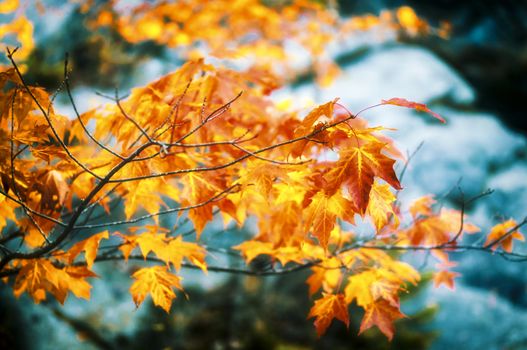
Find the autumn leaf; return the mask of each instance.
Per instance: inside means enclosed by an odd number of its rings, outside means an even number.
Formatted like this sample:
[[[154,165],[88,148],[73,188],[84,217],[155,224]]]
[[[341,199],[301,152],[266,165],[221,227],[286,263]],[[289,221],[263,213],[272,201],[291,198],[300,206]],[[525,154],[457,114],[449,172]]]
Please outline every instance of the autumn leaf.
[[[433,281],[434,279],[434,285],[437,289],[440,285],[444,285],[450,289],[454,290],[454,278],[458,277],[461,275],[459,273],[445,270],[444,270],[434,273]]]
[[[379,177],[384,180],[394,188],[400,190],[401,187],[393,169],[395,161],[381,153],[386,144],[375,142],[370,142],[361,146],[352,146],[345,149],[340,152],[340,158],[332,169],[327,173],[326,178],[328,185],[326,189],[330,194],[335,192],[343,184],[347,188],[359,213],[363,215],[367,208],[369,202],[370,194],[374,181],[374,177]]]
[[[365,308],[373,302],[374,298],[372,294],[371,287],[372,283],[377,279],[376,275],[374,271],[366,271],[364,272],[358,273],[348,277],[348,282],[344,290],[345,297],[346,303],[350,304],[355,300],[357,305]]]
[[[249,263],[253,260],[260,255],[272,255],[274,252],[273,244],[268,242],[254,241],[246,241],[232,248],[241,251],[244,257],[246,262]]]
[[[359,334],[376,325],[382,333],[391,341],[393,337],[395,330],[393,323],[395,320],[406,317],[405,315],[400,312],[399,308],[394,306],[389,302],[383,299],[379,299],[367,307],[360,326]]]
[[[46,299],[46,291],[49,291],[52,287],[57,288],[59,283],[58,276],[55,272],[56,269],[49,260],[41,259],[29,260],[20,270],[15,281],[14,289],[14,293],[17,298],[26,290],[37,304]]]
[[[154,303],[154,305],[159,306],[169,313],[172,302],[172,300],[177,297],[173,290],[175,288],[181,290],[183,290],[180,282],[181,278],[169,272],[167,267],[163,266],[153,266],[155,267],[142,268],[136,271],[132,276],[136,281],[130,286],[130,292],[137,307],[142,303],[148,294],[150,294]]]
[[[36,304],[46,299],[46,292],[51,293],[62,305],[65,301],[69,291],[76,296],[86,299],[90,299],[90,293],[91,285],[84,279],[90,277],[96,277],[96,275],[85,267],[67,267],[62,269],[54,266],[51,261],[43,259],[31,260],[24,264],[17,276],[14,288],[14,293],[17,298],[25,291],[32,297]]]
[[[321,299],[316,300],[314,305],[309,312],[308,318],[316,317],[314,324],[319,337],[323,335],[333,320],[335,318],[345,323],[348,328],[349,326],[349,319],[348,308],[343,294],[330,294],[324,293]]]
[[[429,195],[425,196],[419,198],[413,202],[409,209],[410,212],[414,220],[420,216],[433,216],[432,206],[436,203],[433,196]]]
[[[491,230],[484,245],[485,246],[492,249],[492,250],[496,250],[500,245],[505,252],[512,252],[513,246],[513,239],[521,241],[525,241],[525,238],[521,232],[517,229],[514,228],[518,226],[517,225],[516,221],[511,219],[499,224],[495,225]]]
[[[398,306],[399,302],[397,293],[402,288],[398,285],[403,282],[402,280],[386,274],[384,268],[378,268],[353,275],[348,278],[348,283],[344,291],[345,293],[346,302],[350,303],[356,300],[356,304],[366,309],[374,302],[380,299],[387,300],[392,306]]]
[[[181,267],[182,263],[184,259],[188,259],[192,263],[200,268],[205,272],[207,272],[207,265],[205,261],[206,254],[206,250],[202,247],[195,243],[191,242],[187,242],[183,241],[182,237],[178,236],[177,238],[171,240],[168,244],[164,255],[158,255],[160,258],[173,264],[176,270],[179,271]]]
[[[319,241],[322,247],[326,249],[327,248],[329,239],[331,232],[335,226],[337,217],[347,218],[348,221],[352,221],[353,217],[348,214],[355,211],[354,207],[350,201],[342,197],[340,191],[330,196],[322,191],[315,194],[306,210],[305,223],[306,232],[312,227],[313,234]]]
[[[143,256],[146,259],[149,253],[152,252],[159,256],[165,254],[164,250],[165,250],[167,245],[166,240],[166,232],[160,231],[157,226],[147,226],[148,231],[144,232],[132,237],[131,236],[127,237],[129,241],[132,241],[134,246],[138,245]]]
[[[461,214],[459,211],[442,209],[439,213],[426,217],[419,217],[409,229],[403,231],[407,236],[411,244],[416,245],[439,245],[448,242],[459,233],[474,233],[479,231],[478,227],[468,222],[465,217],[462,228],[461,225]]]
[[[388,185],[375,182],[370,192],[370,196],[367,209],[367,213],[371,218],[378,233],[392,218],[394,224],[394,228],[397,228],[399,221],[398,217],[395,212],[393,207],[393,203],[396,199],[395,195],[390,190]]]
[[[108,231],[103,231],[103,232],[96,234],[85,240],[79,242],[73,245],[69,250],[69,263],[71,264],[80,252],[84,251],[86,263],[89,269],[91,269],[97,255],[97,251],[101,240],[104,239],[108,239],[109,237]]]
[[[309,135],[322,125],[327,121],[332,119],[335,104],[339,99],[334,100],[318,106],[309,113],[301,122],[294,132],[294,137],[297,138]],[[311,141],[307,140],[302,140],[295,143],[292,149],[291,155],[294,157],[300,157],[304,151],[306,146]],[[316,135],[312,139],[319,140],[324,137],[325,132],[321,131]],[[319,123],[316,121],[322,121]]]
[[[312,295],[319,291],[322,287],[323,292],[329,293],[333,291],[338,285],[343,277],[341,269],[343,263],[336,258],[330,258],[328,259],[324,259],[323,262],[316,266],[311,269],[313,273],[306,281],[309,287],[309,295]]]
[[[446,123],[445,119],[443,118],[438,114],[429,109],[425,104],[409,101],[405,99],[401,98],[392,98],[388,100],[383,100],[382,99],[381,104],[387,104],[410,108],[414,109],[418,111],[425,112],[431,115],[438,120],[443,123]]]
[[[42,194],[42,205],[47,208],[56,209],[56,206],[62,206],[64,203],[67,195],[69,191],[69,186],[60,171],[55,170],[51,170],[44,175],[42,180],[43,184],[41,192]]]

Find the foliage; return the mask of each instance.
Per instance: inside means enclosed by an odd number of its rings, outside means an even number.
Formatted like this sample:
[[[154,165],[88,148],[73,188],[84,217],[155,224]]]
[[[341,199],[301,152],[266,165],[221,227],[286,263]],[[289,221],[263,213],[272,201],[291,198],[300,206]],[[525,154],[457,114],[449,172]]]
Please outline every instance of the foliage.
[[[129,41],[153,40],[164,45],[189,45],[197,41],[205,42],[214,55],[232,54],[222,49],[240,41],[239,32],[255,32],[258,39],[236,47],[236,54],[255,53],[256,64],[237,70],[207,63],[205,59],[188,52],[188,61],[177,70],[143,87],[133,88],[128,96],[105,96],[111,103],[79,114],[69,86],[70,72],[66,61],[62,86],[77,114],[72,119],[57,113],[52,106],[57,94],[27,84],[17,61],[17,50],[6,51],[11,64],[0,73],[0,174],[2,182],[0,215],[0,276],[12,285],[16,297],[27,292],[37,304],[50,294],[63,304],[69,293],[89,300],[93,265],[111,260],[138,261],[140,267],[132,274],[130,292],[137,307],[150,295],[154,304],[169,312],[177,292],[184,289],[179,274],[181,267],[253,275],[282,275],[310,269],[309,293],[315,300],[308,317],[313,318],[318,336],[324,334],[334,318],[349,324],[349,304],[355,304],[364,310],[360,333],[375,326],[391,340],[395,333],[393,322],[406,316],[400,311],[400,295],[419,282],[421,273],[402,259],[401,252],[421,250],[429,252],[439,261],[435,284],[453,287],[456,275],[448,253],[463,250],[494,251],[509,258],[525,258],[512,252],[512,239],[524,240],[518,229],[527,222],[505,221],[491,230],[484,245],[460,245],[463,234],[480,231],[466,220],[463,206],[486,194],[465,201],[460,211],[439,207],[431,195],[410,204],[408,214],[398,200],[401,176],[396,174],[393,164],[408,162],[380,126],[373,127],[335,99],[304,113],[274,102],[269,95],[281,85],[273,62],[263,62],[258,51],[283,50],[283,41],[290,37],[305,45],[316,61],[325,57],[325,43],[333,38],[319,27],[339,28],[333,12],[315,2],[294,1],[289,5],[265,6],[255,1],[236,1],[226,18],[213,16],[226,6],[224,1],[203,1],[201,13],[184,1],[136,8],[128,15],[116,17],[114,8],[99,11],[95,25],[113,25]],[[206,226],[217,218],[227,227],[232,222],[243,227],[250,219],[256,221],[255,236],[227,249],[211,246],[199,239]],[[392,104],[428,113],[442,123],[444,119],[425,105],[393,97],[369,108]],[[215,260],[220,255],[234,256],[245,261],[245,267],[219,265]],[[253,264],[266,255],[268,263],[255,269]],[[204,21],[211,25],[205,30],[200,30]],[[398,14],[408,19],[408,9]],[[107,215],[95,214],[102,209]]]

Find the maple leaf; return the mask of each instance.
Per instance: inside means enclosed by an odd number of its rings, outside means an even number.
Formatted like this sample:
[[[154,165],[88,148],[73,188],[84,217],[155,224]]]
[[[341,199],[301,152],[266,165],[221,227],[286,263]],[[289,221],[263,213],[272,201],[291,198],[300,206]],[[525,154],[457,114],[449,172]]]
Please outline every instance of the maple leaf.
[[[420,216],[433,216],[432,205],[436,203],[432,195],[428,195],[419,198],[413,202],[409,209],[410,212],[414,220]]]
[[[387,225],[390,219],[393,218],[394,222],[394,226],[396,229],[399,223],[398,218],[395,212],[392,204],[397,199],[389,189],[389,185],[385,184],[380,185],[378,182],[375,182],[370,192],[370,196],[367,211],[368,214],[371,218],[377,230],[380,231],[383,227]]]
[[[441,212],[435,215],[427,217],[419,217],[410,228],[405,231],[412,245],[439,245],[448,242],[452,238],[453,234],[459,232],[461,223],[460,212],[452,210],[442,210]],[[467,222],[464,221],[461,233],[465,232],[470,233],[478,232],[479,228]]]
[[[62,305],[64,302],[70,290],[75,296],[89,299],[91,286],[85,279],[88,277],[96,277],[96,275],[85,267],[68,267],[61,269],[54,266],[51,261],[43,259],[34,259],[25,263],[19,272],[15,281],[14,293],[17,298],[26,290],[37,304],[46,299],[46,292],[50,292]]]
[[[163,255],[167,245],[166,240],[166,232],[158,232],[160,229],[156,226],[147,226],[148,231],[140,234],[134,237],[129,237],[128,236],[129,240],[133,240],[135,247],[135,244],[139,246],[141,253],[145,259],[152,250],[157,256]]]
[[[86,263],[89,269],[91,269],[97,255],[97,251],[101,240],[104,239],[108,239],[109,237],[108,231],[103,231],[103,232],[96,234],[85,240],[79,242],[73,245],[69,250],[69,263],[71,264],[80,252],[84,251],[85,255]]]
[[[521,241],[525,241],[525,237],[523,235],[518,229],[514,230],[517,225],[516,221],[511,219],[499,224],[495,225],[491,230],[487,237],[487,239],[484,246],[489,247],[493,250],[496,250],[498,246],[502,247],[504,251],[508,252],[512,252],[513,246],[513,239]]]
[[[173,290],[175,288],[183,290],[180,282],[181,278],[169,272],[166,266],[153,266],[155,267],[143,268],[136,271],[132,276],[136,281],[130,286],[130,291],[137,308],[142,303],[148,294],[150,294],[155,305],[159,306],[169,313],[172,302],[172,300],[177,297]]]
[[[142,255],[146,259],[151,251],[161,260],[168,264],[172,263],[178,272],[179,271],[184,259],[188,259],[190,262],[199,267],[205,272],[207,272],[207,266],[205,260],[206,254],[206,250],[197,244],[192,242],[185,242],[181,236],[171,239],[166,236],[167,230],[154,225],[148,225],[148,231],[135,235],[120,235],[126,243],[119,248],[127,260],[135,247],[139,246]]]
[[[349,319],[348,308],[343,294],[330,294],[324,293],[321,299],[316,300],[309,313],[308,318],[315,318],[314,324],[319,337],[323,335],[333,320],[335,318],[345,323],[348,328],[349,326]]]
[[[69,191],[69,186],[60,172],[56,170],[51,170],[43,176],[42,183],[43,185],[41,189],[42,197],[41,199],[43,208],[49,208],[54,209],[58,206],[62,206],[65,202],[66,196]]]
[[[51,286],[58,287],[59,282],[58,277],[54,272],[56,269],[49,260],[41,259],[35,259],[27,262],[20,270],[15,281],[14,289],[14,293],[17,298],[26,290],[37,304],[46,299],[46,290],[50,290]]]
[[[260,255],[272,255],[274,252],[273,244],[268,242],[254,241],[247,241],[233,247],[233,249],[240,250],[242,253],[247,263],[249,263],[253,260]]]
[[[360,214],[364,214],[369,202],[370,192],[373,185],[375,176],[379,177],[384,180],[394,188],[400,190],[401,187],[393,169],[394,160],[381,153],[386,144],[378,142],[369,142],[361,146],[353,146],[346,148],[340,152],[340,158],[325,177],[329,185],[325,189],[331,194],[335,192],[344,183],[349,192],[357,209]]]
[[[324,292],[330,292],[334,290],[338,285],[342,277],[341,267],[342,263],[336,258],[325,259],[320,265],[321,266],[316,266],[311,269],[313,273],[307,280],[306,282],[309,286],[309,294],[312,295],[322,288]]]
[[[459,273],[445,270],[441,271],[439,271],[435,273],[434,274],[433,281],[434,279],[434,285],[437,289],[440,285],[444,285],[453,290],[455,288],[454,285],[454,278],[458,277],[461,275]]]
[[[413,102],[402,98],[392,98],[388,100],[383,100],[382,99],[381,104],[387,104],[410,108],[414,109],[418,111],[425,112],[431,115],[438,120],[443,123],[446,123],[445,119],[443,118],[438,114],[429,109],[425,104]]]
[[[246,170],[243,170],[240,175],[244,180],[244,184],[253,184],[256,186],[256,190],[262,194],[265,199],[269,199],[269,195],[272,189],[275,178],[282,176],[285,172],[285,170],[268,163],[264,163],[263,161],[252,161],[248,163]]]
[[[393,323],[395,320],[406,317],[405,315],[400,312],[399,308],[394,306],[389,302],[383,299],[379,299],[367,307],[360,326],[359,334],[376,325],[382,333],[391,341],[393,337],[395,330]]]
[[[208,200],[218,193],[222,191],[222,188],[218,186],[215,180],[199,173],[189,173],[184,177],[182,182],[184,183],[186,197],[182,202],[183,205],[194,205],[202,203]],[[210,203],[191,210],[190,210],[188,215],[194,224],[195,226],[197,238],[199,238],[206,224],[213,219],[212,206]]]
[[[344,291],[345,297],[346,302],[349,304],[356,300],[356,304],[364,308],[371,304],[374,300],[372,293],[371,288],[372,283],[376,280],[375,271],[365,271],[348,277],[348,282],[346,286]]]
[[[205,272],[207,272],[207,266],[205,261],[206,251],[204,248],[195,243],[191,242],[187,242],[183,241],[182,237],[178,235],[178,237],[170,241],[167,246],[164,255],[157,255],[163,260],[171,262],[173,264],[177,271],[179,271],[181,267],[183,259],[187,259],[195,265],[202,269]]]
[[[317,237],[322,247],[327,248],[330,235],[335,225],[337,217],[347,218],[351,222],[353,217],[349,214],[355,212],[354,207],[350,201],[343,198],[340,192],[330,195],[320,191],[313,196],[310,204],[306,210],[305,227],[307,232],[312,226],[313,236]]]
[[[322,118],[325,120],[330,120],[333,116],[333,112],[335,104],[339,99],[334,100],[318,106],[309,113],[301,122],[299,126],[295,129],[294,133],[294,137],[297,138],[308,135],[318,129],[323,123],[314,124]],[[305,148],[310,141],[308,140],[300,140],[293,145],[291,153],[292,157],[300,157],[302,154]],[[314,140],[319,140],[324,137],[326,131],[321,132],[314,136]]]
[[[394,306],[398,306],[399,304],[397,293],[401,289],[399,285],[401,281],[399,278],[387,273],[387,270],[383,268],[377,268],[356,274],[348,278],[348,283],[345,289],[346,302],[350,303],[356,300],[356,304],[366,309],[374,302],[380,299],[384,299]]]

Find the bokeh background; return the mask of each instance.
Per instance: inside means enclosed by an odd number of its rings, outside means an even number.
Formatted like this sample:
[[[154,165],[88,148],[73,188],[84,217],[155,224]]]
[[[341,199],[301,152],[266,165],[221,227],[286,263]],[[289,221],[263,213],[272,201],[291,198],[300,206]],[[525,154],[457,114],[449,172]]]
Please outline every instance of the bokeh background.
[[[452,1],[341,0],[337,4],[342,17],[356,16],[409,6],[433,27],[447,20],[452,28],[448,38],[432,35],[402,35],[371,30],[356,34],[328,50],[343,71],[330,86],[320,88],[309,74],[273,93],[277,102],[289,98],[299,107],[325,102],[337,97],[353,112],[394,96],[425,103],[449,121],[443,126],[410,110],[392,107],[377,108],[362,115],[372,124],[398,129],[390,134],[403,152],[411,153],[424,143],[412,159],[404,179],[403,201],[431,193],[442,197],[445,205],[460,207],[460,193],[454,190],[458,182],[467,198],[491,188],[495,192],[466,208],[472,221],[485,231],[502,219],[521,219],[527,215],[527,1],[506,0]],[[90,302],[70,297],[63,307],[53,302],[36,305],[25,295],[16,301],[10,289],[0,284],[0,347],[7,349],[315,349],[459,349],[527,349],[527,263],[512,263],[499,257],[477,252],[468,252],[455,255],[461,277],[456,280],[456,289],[434,288],[429,276],[405,297],[402,309],[410,317],[397,322],[395,339],[390,343],[376,330],[356,336],[362,312],[351,309],[352,323],[349,330],[336,321],[322,339],[317,339],[311,321],[305,319],[311,304],[304,282],[308,273],[278,277],[259,278],[230,275],[184,272],[185,288],[190,300],[179,296],[169,315],[147,303],[136,311],[128,291],[130,265],[103,263],[95,269],[103,278],[95,280]],[[26,12],[35,25],[35,48],[27,61],[27,80],[49,88],[57,87],[62,77],[64,51],[69,52],[75,68],[71,84],[81,111],[104,102],[94,91],[109,92],[117,85],[121,91],[143,84],[177,68],[183,62],[174,51],[152,43],[128,44],[116,35],[102,35],[85,27],[86,14],[79,11],[79,2],[45,1],[26,1]],[[233,227],[223,232],[221,225],[208,225],[203,240],[221,246],[230,246],[251,234],[250,230]],[[424,255],[414,254],[409,260],[425,272],[429,263]],[[71,114],[71,106],[59,99],[56,106],[65,114]],[[525,246],[519,245],[519,252],[527,252]]]

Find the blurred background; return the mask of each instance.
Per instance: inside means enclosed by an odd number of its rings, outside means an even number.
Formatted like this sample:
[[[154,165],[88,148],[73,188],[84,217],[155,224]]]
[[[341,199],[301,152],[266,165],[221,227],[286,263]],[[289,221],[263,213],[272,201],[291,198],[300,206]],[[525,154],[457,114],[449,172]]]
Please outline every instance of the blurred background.
[[[329,84],[317,84],[314,72],[301,68],[301,73],[272,95],[278,102],[291,97],[296,107],[305,107],[341,97],[341,103],[354,112],[394,96],[425,103],[448,120],[444,126],[410,110],[392,107],[375,108],[362,115],[373,126],[381,125],[397,129],[389,134],[403,152],[412,153],[423,143],[411,161],[403,182],[402,202],[432,193],[444,198],[445,205],[459,209],[460,193],[452,190],[459,183],[467,199],[491,188],[495,192],[466,208],[471,220],[485,232],[500,220],[511,218],[521,220],[527,213],[527,1],[501,0],[453,1],[342,0],[322,2],[345,18],[380,15],[408,6],[430,30],[379,29],[376,25],[352,33],[327,47],[327,54],[340,66],[340,72]],[[527,271],[525,263],[513,263],[496,256],[475,252],[455,254],[461,276],[456,281],[456,289],[434,288],[429,276],[404,299],[402,309],[410,318],[396,322],[396,334],[391,344],[376,329],[357,337],[362,311],[351,309],[352,321],[349,331],[342,323],[335,322],[323,338],[317,339],[311,321],[304,318],[312,304],[305,285],[308,272],[284,277],[255,278],[235,275],[184,273],[187,300],[181,294],[169,315],[147,303],[136,311],[128,291],[130,265],[102,264],[95,269],[102,278],[94,280],[91,302],[70,297],[63,308],[51,301],[37,306],[25,295],[16,301],[10,289],[0,284],[0,349],[403,349],[493,349],[527,349]],[[104,102],[94,91],[111,92],[117,85],[122,92],[153,80],[177,68],[185,60],[178,50],[149,40],[130,44],[119,32],[106,28],[92,29],[87,23],[104,1],[50,1],[22,1],[21,11],[33,22],[35,46],[25,62],[29,82],[52,89],[57,87],[62,79],[64,53],[69,51],[74,69],[72,76],[75,97],[82,111]],[[210,244],[229,247],[251,234],[250,230],[231,228],[228,235],[218,225],[209,225],[202,239]],[[423,271],[427,270],[427,258],[418,254],[408,258]],[[56,107],[65,114],[71,114],[71,106],[59,99]],[[300,58],[291,65],[302,68],[306,63]],[[0,23],[12,20],[12,15],[1,15]],[[518,252],[526,252],[525,246],[518,245]]]

